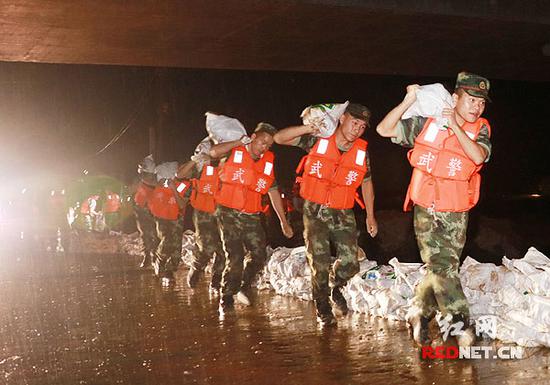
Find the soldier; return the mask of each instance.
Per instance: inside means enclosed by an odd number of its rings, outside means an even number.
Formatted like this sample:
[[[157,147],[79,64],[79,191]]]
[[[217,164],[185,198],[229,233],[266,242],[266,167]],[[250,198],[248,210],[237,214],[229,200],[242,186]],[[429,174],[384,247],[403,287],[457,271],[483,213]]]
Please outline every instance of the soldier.
[[[141,268],[146,268],[151,265],[154,257],[154,253],[158,245],[159,241],[156,230],[156,226],[154,218],[150,212],[148,206],[148,202],[152,195],[156,185],[156,177],[154,173],[154,165],[152,157],[148,156],[138,167],[138,172],[140,176],[140,180],[135,193],[133,201],[133,205],[137,228],[143,243],[143,259],[140,265]]]
[[[357,195],[356,189],[361,186],[362,194],[366,209],[366,228],[371,237],[377,236],[378,227],[374,213],[374,190],[370,172],[367,142],[361,138],[369,123],[370,112],[365,106],[351,103],[339,120],[339,124],[332,136],[328,138],[321,138],[311,135],[316,133],[316,128],[308,125],[289,127],[278,132],[274,138],[276,143],[300,147],[309,153],[300,163],[299,169],[303,168],[303,174],[300,180],[300,195],[305,200],[303,208],[304,236],[308,261],[312,272],[312,291],[317,311],[318,321],[321,326],[334,326],[336,322],[329,299],[329,270],[331,265],[330,242],[333,242],[337,252],[337,259],[330,274],[333,282],[330,297],[339,311],[345,315],[349,309],[341,290],[348,280],[359,271],[357,239],[358,235],[353,208]]]
[[[155,274],[162,279],[162,284],[167,284],[174,279],[174,274],[178,267],[181,260],[181,255],[183,228],[183,219],[186,203],[183,197],[190,184],[188,181],[177,180],[174,178],[162,178],[155,188],[151,197],[148,202],[149,209],[155,218],[157,234],[160,241],[156,250],[153,265]]]
[[[210,155],[215,158],[219,158],[231,151],[230,156],[220,168],[221,187],[216,195],[217,211],[221,226],[222,237],[226,260],[223,274],[220,305],[220,313],[233,308],[234,303],[233,296],[236,295],[238,301],[249,307],[252,299],[252,284],[263,267],[267,258],[266,248],[267,244],[265,231],[261,224],[262,198],[267,192],[273,207],[279,218],[283,234],[288,238],[293,237],[293,231],[285,216],[282,200],[274,181],[274,154],[268,150],[273,142],[273,136],[276,131],[272,125],[260,122],[251,137],[244,137],[240,140],[219,144],[211,148]],[[242,268],[246,249],[249,253],[249,258]]]
[[[407,317],[415,342],[421,346],[431,343],[428,325],[438,309],[444,317],[451,314],[454,325],[461,322],[467,327],[464,333],[457,339],[461,346],[471,345],[475,338],[472,328],[468,326],[469,308],[459,280],[459,261],[465,242],[469,211],[477,202],[479,197],[480,179],[479,171],[484,163],[488,161],[491,150],[489,122],[480,116],[484,111],[490,84],[486,78],[462,71],[457,78],[455,90],[452,96],[454,107],[443,109],[443,116],[449,123],[441,128],[433,118],[414,117],[400,121],[404,112],[415,102],[418,85],[408,85],[404,100],[385,117],[377,127],[378,134],[391,138],[394,143],[413,148],[408,154],[413,171],[404,207],[407,211],[414,203],[414,228],[421,257],[427,267],[427,275],[417,287],[412,307]]]
[[[219,183],[217,160],[212,160],[208,154],[202,153],[197,153],[192,156],[190,161],[181,167],[178,173],[178,177],[185,178],[192,178],[191,206],[193,207],[193,223],[195,228],[196,246],[194,251],[192,264],[187,277],[187,283],[190,288],[195,288],[208,262],[214,257],[210,287],[212,293],[217,294],[221,286],[221,280],[225,262],[225,255],[220,235],[218,218],[216,214],[216,203],[214,194],[217,192]]]

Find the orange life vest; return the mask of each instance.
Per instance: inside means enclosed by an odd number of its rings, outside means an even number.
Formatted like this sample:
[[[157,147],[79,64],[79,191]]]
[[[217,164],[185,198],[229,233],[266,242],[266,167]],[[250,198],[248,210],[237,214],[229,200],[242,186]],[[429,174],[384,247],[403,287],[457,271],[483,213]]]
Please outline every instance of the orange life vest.
[[[113,213],[117,212],[120,208],[121,206],[120,197],[117,193],[109,192],[108,191],[103,209],[104,213]]]
[[[240,146],[233,149],[231,155],[222,167],[221,176],[221,188],[216,195],[216,199],[217,203],[227,207],[232,208],[248,213],[258,213],[263,211],[262,202],[262,196],[268,192],[274,180],[274,154],[267,150],[259,160],[254,161],[248,151],[244,146]]]
[[[218,170],[217,168],[206,164],[203,168],[199,179],[193,179],[192,184],[193,188],[191,196],[191,204],[193,208],[205,212],[214,213],[216,206],[215,194],[218,190],[219,183]]]
[[[477,166],[465,153],[456,136],[450,129],[440,130],[431,117],[426,122],[422,130],[415,140],[414,148],[408,152],[408,158],[413,170],[404,205],[404,211],[410,210],[413,203],[426,208],[432,208],[436,211],[451,212],[465,212],[475,206],[479,199],[481,177],[479,172],[483,165]],[[466,123],[461,127],[472,140],[476,140],[484,123],[490,129],[488,120],[481,118],[474,123]]]
[[[179,206],[172,190],[170,187],[163,185],[158,185],[154,190],[148,202],[148,206],[151,213],[155,217],[172,221],[177,220],[180,214],[183,216],[185,209],[180,210]],[[187,180],[176,184],[178,192],[182,198],[190,184]]]
[[[80,212],[83,214],[89,214],[90,212],[90,204],[92,200],[95,200],[97,202],[99,199],[99,195],[94,195],[87,198],[87,199],[83,201]]]
[[[135,202],[137,206],[144,208],[146,206],[147,202],[150,198],[151,197],[154,190],[154,187],[146,184],[142,182],[140,182],[137,188],[136,192],[134,196],[134,202]]]
[[[336,144],[335,135],[328,138],[319,138],[314,146],[310,151],[301,161],[296,170],[297,174],[304,173],[296,179],[300,184],[300,196],[304,199],[336,209],[346,209],[353,208],[355,200],[358,200],[357,189],[361,184],[368,169],[366,159],[367,141],[360,139],[355,140],[352,146],[347,152],[341,153]]]

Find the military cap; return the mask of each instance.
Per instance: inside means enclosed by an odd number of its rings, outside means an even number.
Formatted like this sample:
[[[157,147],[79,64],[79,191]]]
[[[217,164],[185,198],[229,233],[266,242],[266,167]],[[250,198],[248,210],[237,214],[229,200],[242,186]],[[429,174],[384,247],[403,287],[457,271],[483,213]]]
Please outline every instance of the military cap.
[[[349,103],[345,111],[347,113],[348,113],[355,118],[359,119],[364,120],[368,127],[369,126],[369,122],[371,115],[371,114],[370,110],[366,107],[360,104],[354,103]]]
[[[268,123],[264,122],[260,122],[257,126],[254,131],[254,133],[257,133],[264,132],[272,136],[277,132],[277,129],[272,125]]]
[[[472,73],[466,72],[460,72],[457,77],[455,89],[456,90],[460,88],[464,89],[465,92],[472,96],[479,97],[486,99],[490,101],[490,99],[488,95],[490,87],[490,83],[489,80],[481,76]]]

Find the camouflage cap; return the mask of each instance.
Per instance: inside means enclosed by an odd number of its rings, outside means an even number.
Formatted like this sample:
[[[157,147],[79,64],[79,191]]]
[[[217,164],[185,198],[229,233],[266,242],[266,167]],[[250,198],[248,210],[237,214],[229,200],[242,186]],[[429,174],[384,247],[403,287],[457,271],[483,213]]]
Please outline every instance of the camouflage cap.
[[[370,110],[366,107],[360,104],[354,103],[349,103],[345,111],[347,113],[348,113],[355,118],[359,119],[364,120],[368,127],[369,126],[369,122],[371,115],[371,114]]]
[[[467,93],[472,96],[479,97],[486,99],[490,101],[488,94],[490,88],[490,84],[489,80],[485,78],[475,74],[467,72],[460,72],[457,77],[456,83],[455,90],[461,88]]]
[[[260,122],[257,126],[254,131],[254,133],[257,133],[264,132],[272,136],[277,132],[277,129],[272,125],[268,123],[264,122]]]

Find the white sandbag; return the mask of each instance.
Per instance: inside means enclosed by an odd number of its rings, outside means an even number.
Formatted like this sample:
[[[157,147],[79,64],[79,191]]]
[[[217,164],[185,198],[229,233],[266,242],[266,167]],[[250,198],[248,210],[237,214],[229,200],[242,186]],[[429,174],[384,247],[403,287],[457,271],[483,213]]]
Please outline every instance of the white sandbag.
[[[210,137],[216,145],[217,144],[237,140],[246,134],[246,129],[239,120],[227,116],[215,114],[210,112],[205,112],[206,120],[206,129]]]
[[[152,154],[150,154],[143,159],[138,166],[138,173],[145,172],[150,173],[154,173],[155,167],[155,162],[153,158]]]
[[[505,268],[499,267],[491,263],[481,263],[468,256],[464,261],[460,269],[460,274],[462,286],[465,287],[486,292],[496,292],[502,285],[501,279],[504,275]]]
[[[312,125],[319,131],[314,135],[324,138],[330,137],[334,132],[339,122],[340,117],[345,111],[349,103],[347,100],[345,103],[339,104],[318,104],[306,107],[300,115],[304,125]]]
[[[157,178],[157,182],[163,179],[171,179],[175,178],[176,175],[178,170],[178,162],[172,161],[174,162],[165,162],[160,164],[155,167],[155,173]]]
[[[435,83],[434,84],[424,85],[419,87],[416,92],[416,100],[405,112],[402,116],[402,119],[407,119],[414,116],[431,117],[437,118],[442,116],[442,112],[444,108],[453,108],[453,102],[450,94],[441,83]]]

